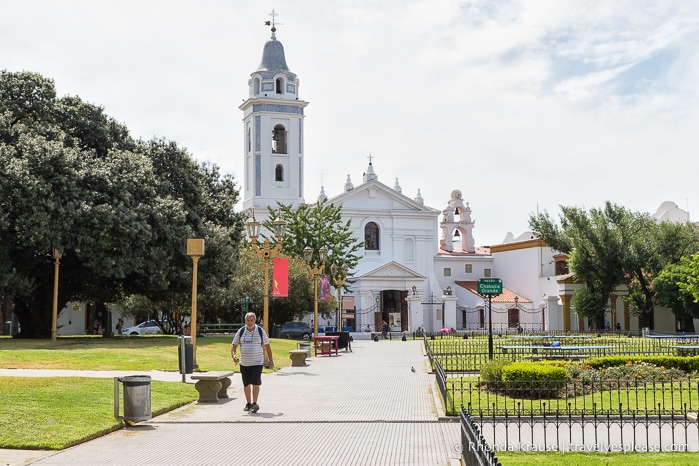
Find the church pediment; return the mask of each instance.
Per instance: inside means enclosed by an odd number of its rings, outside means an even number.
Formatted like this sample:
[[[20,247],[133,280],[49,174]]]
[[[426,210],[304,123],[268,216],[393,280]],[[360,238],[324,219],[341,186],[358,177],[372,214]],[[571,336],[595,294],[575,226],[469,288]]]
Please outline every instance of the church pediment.
[[[416,212],[426,212],[439,213],[439,211],[421,204],[376,180],[372,180],[353,189],[328,200],[328,202],[337,205],[342,205],[343,211],[361,211],[365,210],[372,211],[382,210]]]
[[[426,277],[409,268],[402,265],[394,261],[392,261],[361,275],[363,279],[369,278],[374,279],[409,279],[424,280]]]

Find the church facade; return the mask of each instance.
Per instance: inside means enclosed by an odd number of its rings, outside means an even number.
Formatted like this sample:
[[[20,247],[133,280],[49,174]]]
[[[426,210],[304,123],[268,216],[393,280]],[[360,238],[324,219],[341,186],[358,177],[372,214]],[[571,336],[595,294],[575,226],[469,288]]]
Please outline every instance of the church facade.
[[[457,188],[445,194],[445,209],[425,207],[419,189],[414,197],[405,196],[397,178],[391,187],[381,182],[371,159],[357,187],[349,174],[341,193],[327,198],[324,187],[318,199],[342,207],[343,220],[351,220],[352,233],[364,244],[357,267],[349,272],[350,284],[344,300],[345,323],[357,331],[380,329],[383,322],[389,323],[392,331],[414,332],[420,329],[433,333],[446,329],[487,331],[492,320],[493,332],[586,330],[589,324],[571,308],[571,296],[580,285],[573,281],[566,264],[567,258],[548,247],[529,232],[515,238],[509,235],[502,244],[478,248],[474,242],[471,208]],[[260,221],[267,217],[267,207],[279,203],[296,206],[304,203],[304,176],[303,125],[305,101],[298,99],[299,79],[287,66],[282,44],[278,41],[273,26],[271,39],[264,46],[261,64],[249,77],[249,98],[242,104],[244,140],[243,208],[249,210]],[[624,290],[620,289],[608,305],[607,318],[612,329],[619,323],[621,330],[638,329],[638,323],[623,300]],[[501,278],[504,292],[489,301],[477,293],[477,283],[480,278]],[[656,330],[674,331],[672,313],[664,312],[656,321]],[[666,216],[675,215],[664,202]]]

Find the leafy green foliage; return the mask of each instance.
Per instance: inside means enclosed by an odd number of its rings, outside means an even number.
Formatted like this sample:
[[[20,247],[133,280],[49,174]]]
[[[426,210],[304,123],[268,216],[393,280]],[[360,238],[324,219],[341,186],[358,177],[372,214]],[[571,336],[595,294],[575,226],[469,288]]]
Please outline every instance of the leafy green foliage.
[[[610,296],[619,285],[629,285],[628,301],[633,311],[639,316],[642,327],[652,327],[652,317],[658,293],[653,287],[654,279],[666,265],[680,262],[681,257],[695,252],[699,246],[699,235],[695,227],[688,223],[655,222],[648,214],[633,213],[620,206],[607,202],[603,208],[586,210],[581,208],[561,206],[560,228],[547,212],[530,215],[529,223],[536,235],[553,248],[569,255],[569,267],[574,273],[576,279],[585,284],[586,289],[576,292],[572,302],[580,314],[594,320],[599,328],[604,324],[604,312]]]
[[[203,313],[215,314],[230,306],[231,297],[224,292],[233,277],[237,245],[241,236],[242,220],[232,211],[239,194],[231,177],[220,175],[218,168],[196,163],[187,151],[166,140],[134,141],[125,127],[104,114],[102,108],[83,102],[77,97],[56,98],[53,82],[34,73],[11,73],[3,71],[0,75],[0,232],[0,296],[12,301],[22,328],[22,336],[48,336],[50,330],[54,267],[53,248],[61,249],[58,309],[71,300],[113,304],[130,295],[142,295],[152,302],[176,311],[185,307],[191,284],[191,260],[185,254],[186,239],[194,237],[207,239],[207,253],[201,261],[200,291]]]
[[[555,396],[562,387],[564,387],[568,377],[566,370],[560,367],[530,362],[513,362],[502,367],[502,380],[504,383],[504,388],[511,393],[523,396],[538,397],[544,397]]]

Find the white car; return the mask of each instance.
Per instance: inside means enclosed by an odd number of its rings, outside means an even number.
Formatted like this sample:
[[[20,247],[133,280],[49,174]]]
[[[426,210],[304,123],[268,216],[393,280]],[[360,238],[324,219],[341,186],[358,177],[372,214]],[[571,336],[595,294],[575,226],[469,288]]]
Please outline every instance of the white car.
[[[150,320],[135,326],[123,329],[122,332],[123,335],[135,335],[158,334],[163,334],[162,330],[156,321]]]

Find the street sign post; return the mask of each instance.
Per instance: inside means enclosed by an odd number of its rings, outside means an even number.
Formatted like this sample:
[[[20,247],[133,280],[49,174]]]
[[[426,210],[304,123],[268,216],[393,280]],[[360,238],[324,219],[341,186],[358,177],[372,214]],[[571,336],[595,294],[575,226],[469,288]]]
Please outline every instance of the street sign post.
[[[493,346],[492,323],[492,297],[502,294],[502,280],[498,278],[482,278],[478,280],[477,289],[478,294],[488,297],[489,319],[489,360],[493,360]]]
[[[477,289],[478,294],[483,295],[491,295],[496,296],[502,294],[502,283],[501,279],[497,278],[482,278],[478,280]]]

